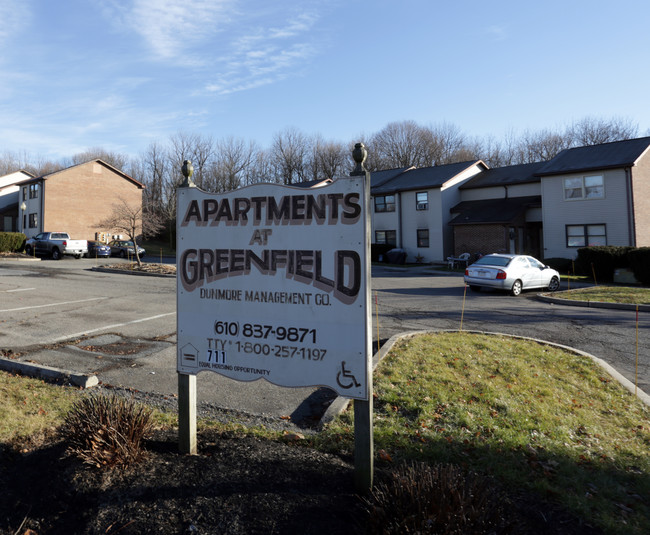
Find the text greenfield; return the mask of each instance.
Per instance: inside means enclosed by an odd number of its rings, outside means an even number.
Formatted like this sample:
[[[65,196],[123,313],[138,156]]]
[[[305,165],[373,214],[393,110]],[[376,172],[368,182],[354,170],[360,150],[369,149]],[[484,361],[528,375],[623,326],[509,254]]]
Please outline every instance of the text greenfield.
[[[200,228],[225,226],[224,230],[235,227],[251,227],[251,235],[248,245],[257,249],[244,248],[240,242],[238,247],[217,247],[219,232],[214,233],[215,242],[185,249],[180,256],[180,280],[186,291],[191,291],[213,281],[233,276],[249,275],[255,269],[259,274],[273,276],[280,272],[288,279],[310,285],[327,292],[332,291],[335,298],[345,303],[352,303],[360,292],[362,262],[359,254],[356,250],[343,249],[329,252],[330,258],[323,258],[322,250],[314,249],[266,248],[275,227],[319,225],[333,226],[358,224],[361,215],[360,194],[355,193],[295,194],[278,197],[269,196],[194,199],[189,202],[181,221],[181,227],[194,227]],[[324,265],[331,265],[326,273]]]

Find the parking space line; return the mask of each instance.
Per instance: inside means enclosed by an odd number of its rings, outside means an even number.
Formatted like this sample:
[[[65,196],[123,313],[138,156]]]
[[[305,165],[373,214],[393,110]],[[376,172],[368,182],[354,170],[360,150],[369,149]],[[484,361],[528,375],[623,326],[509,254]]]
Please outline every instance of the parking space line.
[[[29,291],[37,289],[35,288],[18,288],[20,289],[6,290],[6,293],[18,292],[25,291]]]
[[[169,312],[171,313],[162,314],[158,315],[131,321],[117,324],[109,325],[98,328],[64,336],[51,340],[46,343],[55,343],[63,341],[69,339],[75,338],[97,332],[116,328],[138,323],[149,321],[176,314],[176,312]]]
[[[72,304],[108,299],[108,297],[99,297],[95,298],[90,298],[81,300],[62,302],[41,305],[37,305],[7,309],[0,310],[0,313],[5,312],[12,312],[24,310],[30,310],[34,309],[65,305]]]

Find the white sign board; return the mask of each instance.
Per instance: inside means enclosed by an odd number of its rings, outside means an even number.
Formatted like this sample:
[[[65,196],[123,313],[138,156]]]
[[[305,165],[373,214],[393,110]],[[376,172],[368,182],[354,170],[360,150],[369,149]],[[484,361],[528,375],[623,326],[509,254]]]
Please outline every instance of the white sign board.
[[[177,245],[178,373],[191,375],[204,371],[212,371],[239,381],[267,380],[276,385],[292,387],[327,386],[343,396],[355,399],[368,399],[369,334],[367,233],[364,176],[340,179],[327,186],[307,189],[271,184],[259,184],[223,194],[210,194],[194,187],[177,189]]]

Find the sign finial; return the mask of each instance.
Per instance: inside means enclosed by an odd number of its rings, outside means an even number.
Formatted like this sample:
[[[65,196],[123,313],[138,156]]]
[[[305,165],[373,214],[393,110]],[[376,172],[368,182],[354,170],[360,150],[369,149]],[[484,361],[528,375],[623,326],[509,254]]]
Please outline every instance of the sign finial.
[[[367,171],[364,166],[364,164],[367,158],[368,151],[363,143],[356,143],[353,151],[352,152],[353,158],[356,164],[354,170],[350,174],[350,176],[355,176],[364,175]]]
[[[196,187],[196,184],[192,181],[192,177],[194,169],[190,160],[184,160],[183,165],[181,170],[185,180],[181,183],[180,187]]]

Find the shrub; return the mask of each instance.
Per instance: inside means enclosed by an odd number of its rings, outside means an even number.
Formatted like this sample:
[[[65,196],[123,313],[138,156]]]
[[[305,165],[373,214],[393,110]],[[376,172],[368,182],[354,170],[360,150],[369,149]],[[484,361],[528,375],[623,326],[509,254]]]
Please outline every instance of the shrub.
[[[91,395],[76,401],[64,421],[64,432],[68,442],[68,450],[79,457],[86,463],[100,467],[114,468],[119,466],[124,467],[137,463],[144,457],[143,440],[149,436],[153,426],[151,409],[132,400],[114,395]]]
[[[629,263],[636,279],[644,285],[650,285],[650,247],[643,247],[630,251],[628,254]]]
[[[400,466],[390,474],[387,480],[376,485],[370,497],[365,500],[369,517],[367,527],[367,533],[388,535],[419,534],[448,534],[469,535],[506,532],[514,527],[509,515],[505,514],[503,497],[482,478],[475,474],[465,474],[457,466],[446,464],[437,464],[430,466],[423,462]]]
[[[595,246],[593,247],[585,247],[578,249],[578,254],[576,262],[577,268],[582,274],[589,275],[595,274],[596,282],[612,282],[615,268],[629,268],[628,253],[635,248],[626,246]]]
[[[0,252],[8,252],[21,251],[24,247],[26,239],[26,235],[22,233],[12,232],[0,232]]]

